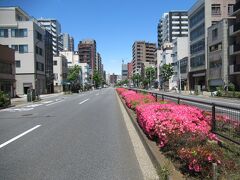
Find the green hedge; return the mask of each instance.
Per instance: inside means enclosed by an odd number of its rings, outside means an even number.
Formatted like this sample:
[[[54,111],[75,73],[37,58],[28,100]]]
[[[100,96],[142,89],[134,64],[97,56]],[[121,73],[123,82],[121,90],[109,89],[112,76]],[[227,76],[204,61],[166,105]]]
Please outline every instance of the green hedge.
[[[10,97],[5,93],[2,91],[0,91],[0,108],[4,108],[10,105],[11,103]]]

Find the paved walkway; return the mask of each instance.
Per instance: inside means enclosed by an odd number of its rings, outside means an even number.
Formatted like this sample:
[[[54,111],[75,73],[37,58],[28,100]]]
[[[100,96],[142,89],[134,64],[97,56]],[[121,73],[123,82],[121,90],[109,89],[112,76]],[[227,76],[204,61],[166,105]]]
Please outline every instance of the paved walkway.
[[[24,104],[30,104],[34,102],[27,102],[27,95],[23,95],[18,98],[12,98],[11,101],[12,106],[16,106]],[[63,94],[64,93],[54,93],[52,94],[46,94],[40,95],[40,99],[42,100],[50,98],[59,96]]]

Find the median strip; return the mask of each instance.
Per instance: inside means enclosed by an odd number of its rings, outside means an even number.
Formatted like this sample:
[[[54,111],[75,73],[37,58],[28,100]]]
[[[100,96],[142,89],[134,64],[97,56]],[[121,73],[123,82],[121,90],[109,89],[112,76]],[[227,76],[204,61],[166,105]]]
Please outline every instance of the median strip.
[[[88,101],[90,99],[87,99],[83,101],[78,104],[82,104]]]
[[[38,125],[30,129],[15,137],[0,145],[0,149],[9,144],[18,139],[27,134],[36,129],[40,127],[42,125]]]

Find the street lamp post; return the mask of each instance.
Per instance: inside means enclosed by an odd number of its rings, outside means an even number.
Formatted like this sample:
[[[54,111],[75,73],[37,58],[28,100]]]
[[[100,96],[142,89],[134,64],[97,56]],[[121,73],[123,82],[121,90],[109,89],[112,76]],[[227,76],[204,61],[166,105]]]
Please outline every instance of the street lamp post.
[[[179,76],[179,92],[181,95],[181,77],[180,64],[180,60],[179,60],[178,64],[178,68],[179,74],[178,72]]]

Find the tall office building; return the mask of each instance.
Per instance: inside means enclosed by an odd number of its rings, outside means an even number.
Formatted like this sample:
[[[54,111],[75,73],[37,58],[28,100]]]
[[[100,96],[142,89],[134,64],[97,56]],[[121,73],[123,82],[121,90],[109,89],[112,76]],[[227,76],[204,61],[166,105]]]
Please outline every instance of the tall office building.
[[[70,51],[74,51],[74,38],[72,37],[70,37],[70,38],[69,42],[70,40],[69,47]]]
[[[206,89],[208,85],[206,75],[206,69],[208,68],[207,64],[208,52],[207,36],[208,28],[224,18],[229,17],[230,10],[235,1],[236,0],[227,0],[229,1],[223,0],[198,0],[190,9],[188,12],[189,20],[189,45],[190,55],[189,60],[190,58],[189,81],[189,85],[190,89],[194,89],[194,85],[200,85],[202,90]]]
[[[122,80],[124,80],[128,79],[128,64],[124,64],[123,62],[122,67],[122,75],[121,73],[122,77]]]
[[[17,95],[26,94],[28,89],[36,89],[38,94],[42,94],[46,92],[46,78],[45,65],[47,60],[49,60],[45,58],[45,43],[44,39],[46,31],[35,21],[25,12],[19,7],[0,7],[0,44],[7,45],[15,50],[16,76],[16,91]]]
[[[160,20],[158,26],[158,48],[159,48],[166,42],[172,42],[172,40],[178,37],[187,37],[188,35],[188,15],[187,11],[171,11],[168,13],[164,13],[163,17]]]
[[[92,78],[94,71],[95,69],[96,71],[96,41],[91,39],[87,39],[79,42],[78,46],[79,58],[80,63],[87,63],[89,66],[90,74]]]
[[[138,74],[136,73],[142,74],[142,65],[145,63],[149,63],[147,64],[155,66],[156,64],[155,57],[156,45],[157,44],[143,41],[135,41],[132,47],[132,55],[133,59],[132,63],[133,67],[133,74]]]
[[[236,16],[236,19],[234,25],[230,26],[230,34],[233,39],[235,39],[235,41],[230,44],[230,56],[231,56],[229,64],[229,78],[230,82],[234,83],[234,86],[235,84],[237,90],[240,90],[240,0],[236,0],[236,4],[234,5],[232,11],[233,9],[232,17]]]
[[[60,51],[64,50],[63,49],[63,42],[62,42],[63,40],[61,34],[61,26],[59,22],[55,19],[46,19],[40,18],[42,19],[38,19],[38,22],[48,30],[52,35],[52,40],[53,54],[54,56],[58,56]]]
[[[63,48],[64,51],[72,51],[73,53],[74,49],[74,41],[73,37],[72,37],[67,33],[62,33],[61,36],[62,36]]]

